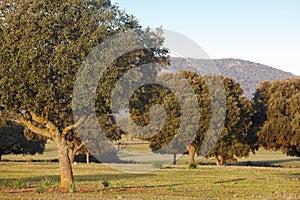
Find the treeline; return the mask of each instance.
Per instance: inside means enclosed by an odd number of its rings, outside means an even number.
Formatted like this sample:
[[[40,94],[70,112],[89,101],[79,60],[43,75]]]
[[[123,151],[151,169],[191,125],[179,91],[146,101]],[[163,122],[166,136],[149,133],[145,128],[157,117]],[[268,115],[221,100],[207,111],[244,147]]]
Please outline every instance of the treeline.
[[[199,123],[193,141],[190,136],[176,138],[179,129],[188,134],[194,134],[189,125],[180,123],[181,117],[180,103],[174,94],[165,88],[150,85],[140,88],[131,99],[131,113],[135,123],[127,124],[121,120],[119,122],[132,136],[149,142],[151,148],[154,152],[165,153],[180,153],[184,147],[189,155],[189,163],[195,163],[195,155],[207,151],[206,158],[213,157],[218,165],[222,165],[228,163],[236,162],[238,158],[249,156],[250,152],[254,153],[260,147],[270,150],[279,150],[290,156],[300,156],[300,78],[295,78],[271,82],[267,81],[261,82],[257,89],[253,99],[249,100],[245,97],[242,89],[238,82],[230,78],[222,77],[226,96],[226,115],[223,129],[220,135],[211,132],[214,128],[210,127],[210,133],[208,133],[211,117],[211,97],[205,81],[210,77],[213,81],[214,76],[208,75],[205,78],[193,72],[185,71],[181,71],[177,73],[186,78],[193,89],[197,98],[199,105]],[[42,153],[45,147],[46,138],[34,134],[29,130],[8,120],[1,119],[0,133],[1,141],[0,155],[9,154],[29,154]],[[85,154],[89,153],[77,132],[73,131],[66,135],[66,139],[69,149],[70,162],[74,162],[76,153]],[[203,141],[206,136],[212,139],[218,136],[217,143],[207,147],[203,146]],[[161,79],[169,79],[169,85],[175,84],[171,78],[174,74],[165,73],[158,78]],[[162,107],[154,107],[152,115],[156,117],[151,119],[149,117],[150,106],[162,103]],[[176,140],[177,146],[165,148],[172,140]],[[152,124],[146,129],[141,129],[134,124],[143,125]],[[191,100],[188,96],[184,101],[187,103]],[[184,88],[180,88],[179,92],[183,92]],[[109,131],[113,132],[117,128],[113,128]],[[167,121],[161,121],[165,116]],[[162,110],[165,109],[166,113]]]
[[[250,151],[254,153],[260,147],[267,149],[280,150],[288,155],[295,156],[300,156],[300,120],[299,116],[300,108],[300,78],[295,78],[272,82],[266,81],[261,83],[257,89],[253,100],[249,100],[245,97],[242,89],[238,82],[230,78],[222,77],[226,94],[226,114],[224,126],[220,134],[212,132],[217,128],[209,128],[212,119],[211,112],[211,98],[207,87],[205,83],[206,78],[193,72],[181,71],[177,73],[185,77],[192,86],[198,99],[199,107],[199,114],[200,118],[196,133],[192,140],[188,134],[194,134],[193,129],[189,124],[180,124],[182,110],[177,108],[180,104],[174,95],[165,89],[147,86],[147,88],[140,88],[140,90],[132,101],[131,116],[135,121],[127,126],[128,131],[134,137],[149,141],[151,149],[155,152],[166,153],[178,153],[182,152],[182,145],[187,145],[187,151],[189,154],[189,163],[195,163],[194,157],[197,153],[207,157],[214,157],[217,165],[222,165],[229,162],[236,162],[237,158],[249,156]],[[162,121],[162,108],[158,108],[151,114],[157,116],[156,124],[150,121],[149,114],[149,107],[155,104],[162,103],[165,110],[166,121]],[[207,147],[203,146],[205,137],[209,137],[212,141],[217,137],[217,141]],[[146,125],[151,124],[144,132],[134,124]],[[186,133],[185,137],[177,137],[180,129]],[[172,74],[164,74],[162,79],[167,79]],[[184,103],[192,101],[187,97]],[[177,145],[169,146],[170,142]],[[144,101],[146,95],[148,102]],[[204,155],[202,153],[206,151],[209,151]]]

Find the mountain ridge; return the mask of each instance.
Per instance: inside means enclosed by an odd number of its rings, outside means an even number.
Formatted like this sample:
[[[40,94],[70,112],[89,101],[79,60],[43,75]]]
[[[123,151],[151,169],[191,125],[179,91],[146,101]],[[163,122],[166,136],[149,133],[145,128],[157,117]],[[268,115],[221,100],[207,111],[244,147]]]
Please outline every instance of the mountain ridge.
[[[272,81],[285,79],[289,78],[296,77],[293,73],[287,72],[265,65],[251,61],[244,60],[240,59],[231,58],[215,59],[197,59],[189,58],[171,57],[170,61],[171,65],[168,71],[192,70],[193,71],[197,70],[201,74],[216,73],[225,77],[232,78],[238,82],[244,90],[244,94],[248,99],[252,99],[254,95],[256,89],[260,82],[265,81]]]

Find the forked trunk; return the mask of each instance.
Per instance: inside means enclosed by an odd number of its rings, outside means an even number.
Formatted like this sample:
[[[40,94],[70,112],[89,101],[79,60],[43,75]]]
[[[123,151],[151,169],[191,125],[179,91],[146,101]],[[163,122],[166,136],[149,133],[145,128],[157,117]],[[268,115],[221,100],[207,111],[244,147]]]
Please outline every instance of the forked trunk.
[[[195,160],[194,160],[196,149],[194,145],[189,145],[187,148],[189,155],[189,159],[188,163],[190,164],[191,163],[195,163]]]
[[[61,179],[61,183],[60,187],[63,188],[69,188],[70,184],[72,184],[74,180],[73,179],[73,175],[72,168],[68,153],[68,146],[64,139],[60,138],[59,138],[54,142],[56,142],[58,154],[58,158],[60,171]]]
[[[219,158],[219,157],[216,153],[214,157],[217,165],[218,166],[223,166],[225,163],[225,158],[221,156],[221,158]]]

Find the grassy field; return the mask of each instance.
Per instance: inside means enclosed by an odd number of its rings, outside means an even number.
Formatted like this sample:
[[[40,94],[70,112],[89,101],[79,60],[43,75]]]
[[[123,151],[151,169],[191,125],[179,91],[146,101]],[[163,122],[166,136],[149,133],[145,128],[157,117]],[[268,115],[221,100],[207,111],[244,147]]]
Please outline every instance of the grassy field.
[[[47,146],[47,150],[44,155],[28,156],[24,157],[11,155],[3,156],[3,159],[16,161],[14,162],[0,162],[0,199],[300,199],[300,159],[286,156],[278,152],[260,151],[248,158],[243,159],[238,163],[232,166],[216,167],[212,160],[197,160],[203,164],[194,169],[189,169],[185,163],[186,157],[181,157],[178,161],[178,165],[172,165],[165,168],[147,173],[137,173],[133,174],[115,170],[107,167],[106,165],[93,163],[88,164],[82,163],[78,163],[73,166],[76,188],[76,192],[73,193],[68,190],[64,191],[58,189],[59,181],[58,163],[46,161],[56,158],[55,147],[51,143]],[[44,183],[48,183],[49,187],[42,194],[39,190]],[[268,167],[240,166],[249,164],[259,166],[274,166]],[[34,160],[44,160],[44,162],[34,162]],[[103,186],[104,179],[108,187]]]

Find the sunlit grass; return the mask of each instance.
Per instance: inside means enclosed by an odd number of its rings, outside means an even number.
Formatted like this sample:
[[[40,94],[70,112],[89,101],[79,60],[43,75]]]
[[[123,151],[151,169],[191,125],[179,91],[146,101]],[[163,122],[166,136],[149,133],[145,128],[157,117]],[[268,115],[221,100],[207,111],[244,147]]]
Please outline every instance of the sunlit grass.
[[[222,167],[216,167],[213,159],[201,159],[199,157],[195,160],[201,164],[195,169],[188,169],[188,165],[186,164],[187,156],[179,156],[178,165],[170,165],[169,167],[147,173],[128,173],[112,169],[103,164],[92,163],[88,164],[82,163],[77,163],[73,168],[77,192],[73,193],[55,191],[55,189],[39,194],[35,190],[41,186],[44,179],[52,180],[54,189],[58,187],[60,178],[59,173],[58,163],[54,162],[31,162],[34,160],[50,160],[56,158],[56,145],[52,142],[47,145],[47,149],[43,155],[27,156],[23,156],[7,155],[2,157],[6,160],[15,160],[19,162],[0,162],[0,199],[100,199],[200,199],[300,199],[300,159],[286,156],[280,152],[276,152],[261,150],[247,158],[244,158],[234,165]],[[25,187],[24,191],[17,190],[14,186],[19,180],[24,183]],[[276,167],[256,167],[238,166],[241,165],[247,165],[247,163],[268,166],[278,166]],[[109,187],[105,188],[101,188],[103,180],[109,181]],[[138,147],[133,145],[133,149]]]
[[[264,166],[279,167],[296,168],[300,168],[300,157],[291,157],[286,155],[279,151],[269,151],[261,149],[254,154],[253,156],[252,152],[248,158],[242,158],[238,159],[238,163],[233,165],[245,165]],[[57,158],[56,146],[54,142],[50,141],[46,145],[45,151],[43,154],[29,155],[24,156],[22,155],[3,155],[1,160],[20,161],[29,161],[27,162],[36,161],[48,162]],[[120,142],[123,144],[119,147],[123,150],[130,152],[147,153],[151,151],[148,145],[139,140],[135,139],[133,141],[124,139]],[[196,157],[196,162],[203,165],[215,165],[215,162],[213,158],[208,159],[204,158]],[[188,159],[187,155],[177,155],[177,164],[181,165],[186,164]]]
[[[235,198],[246,199],[272,199],[281,195],[281,197],[295,197],[300,198],[300,183],[299,179],[300,175],[300,168],[274,168],[252,167],[239,167],[231,166],[227,167],[205,166],[201,166],[196,169],[188,169],[186,165],[176,166],[143,174],[133,174],[121,172],[110,168],[102,164],[97,164],[93,163],[89,164],[79,163],[74,166],[74,174],[77,188],[79,192],[73,194],[68,194],[73,198],[91,198],[96,197],[100,198],[100,188],[101,182],[105,179],[110,183],[111,187],[104,190],[101,196],[108,198],[111,197],[117,198],[118,197],[152,199],[159,197],[162,199],[201,199],[213,198],[230,199]],[[59,176],[57,163],[25,163],[4,162],[0,164],[0,184],[3,185],[7,181],[11,182],[17,179],[21,179],[32,187],[38,187],[44,178],[52,180],[55,186],[59,184]],[[54,193],[44,193],[42,197],[59,198],[66,194]],[[37,198],[42,194],[32,193],[24,193],[24,197]],[[13,197],[13,194],[5,193],[1,192],[1,197]],[[88,192],[80,192],[81,188],[93,188],[93,190]],[[6,190],[10,189],[9,186]]]

